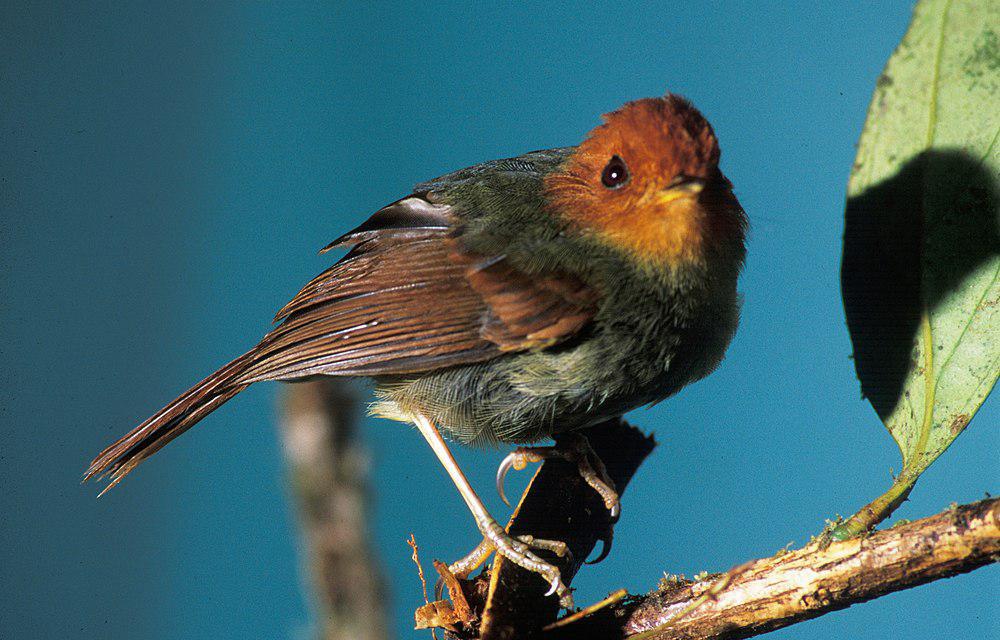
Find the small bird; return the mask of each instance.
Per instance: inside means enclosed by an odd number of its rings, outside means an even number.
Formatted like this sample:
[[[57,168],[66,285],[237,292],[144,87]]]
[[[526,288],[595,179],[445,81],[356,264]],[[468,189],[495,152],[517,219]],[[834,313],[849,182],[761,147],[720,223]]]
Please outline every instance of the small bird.
[[[151,455],[253,383],[269,380],[293,381],[322,375],[371,377],[375,382],[374,415],[414,424],[433,449],[471,511],[485,541],[452,568],[464,576],[493,550],[546,579],[564,607],[573,603],[557,567],[535,554],[539,548],[564,554],[562,542],[511,537],[488,512],[451,455],[443,435],[466,445],[527,445],[561,433],[565,448],[519,447],[504,460],[498,473],[498,490],[507,471],[555,454],[573,460],[616,518],[619,498],[587,442],[571,433],[665,398],[716,369],[737,327],[739,313],[738,276],[745,258],[746,216],[719,167],[720,149],[711,125],[686,99],[669,94],[630,102],[607,115],[579,146],[543,150],[475,165],[415,186],[413,193],[385,207],[322,250],[350,247],[345,256],[310,282],[276,314],[277,325],[256,346],[201,381],[100,453],[92,462],[84,478],[107,477],[109,489]]]

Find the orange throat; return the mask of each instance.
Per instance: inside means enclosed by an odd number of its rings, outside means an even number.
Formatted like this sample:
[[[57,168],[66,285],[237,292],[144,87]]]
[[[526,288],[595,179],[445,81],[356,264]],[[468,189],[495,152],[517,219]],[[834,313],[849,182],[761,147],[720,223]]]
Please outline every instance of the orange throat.
[[[703,255],[704,223],[705,217],[703,209],[694,197],[684,197],[662,205],[639,206],[631,215],[611,215],[588,216],[583,220],[578,220],[583,228],[604,242],[629,253],[644,263],[660,266],[678,267],[701,262]]]
[[[695,194],[665,196],[655,192],[643,194],[637,198],[611,203],[595,197],[593,193],[579,188],[579,184],[570,175],[557,173],[549,176],[546,181],[550,201],[557,213],[575,230],[604,244],[626,253],[641,263],[656,267],[679,267],[701,263],[704,259],[708,216]]]

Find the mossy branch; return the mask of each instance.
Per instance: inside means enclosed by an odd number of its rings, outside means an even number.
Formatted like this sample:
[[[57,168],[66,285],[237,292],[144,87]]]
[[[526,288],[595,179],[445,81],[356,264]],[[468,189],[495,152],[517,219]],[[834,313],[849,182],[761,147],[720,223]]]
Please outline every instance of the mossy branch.
[[[651,594],[611,607],[593,619],[565,629],[572,635],[605,629],[599,637],[616,638],[641,637],[645,640],[718,639],[749,638],[895,592],[977,569],[1000,560],[1000,499],[994,498],[968,505],[956,506],[934,516],[862,537],[827,545],[814,542],[801,549],[746,563],[728,572],[693,583],[678,582]]]

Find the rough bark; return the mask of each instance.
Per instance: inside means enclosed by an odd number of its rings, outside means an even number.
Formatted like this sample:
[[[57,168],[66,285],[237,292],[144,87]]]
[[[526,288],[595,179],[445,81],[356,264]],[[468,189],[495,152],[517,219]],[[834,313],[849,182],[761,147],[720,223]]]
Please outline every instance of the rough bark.
[[[1000,498],[951,508],[937,515],[858,538],[827,545],[815,541],[804,548],[753,561],[695,583],[679,581],[654,593],[613,605],[578,623],[565,626],[549,637],[629,638],[642,634],[643,640],[731,639],[752,637],[898,591],[977,569],[1000,559]]]

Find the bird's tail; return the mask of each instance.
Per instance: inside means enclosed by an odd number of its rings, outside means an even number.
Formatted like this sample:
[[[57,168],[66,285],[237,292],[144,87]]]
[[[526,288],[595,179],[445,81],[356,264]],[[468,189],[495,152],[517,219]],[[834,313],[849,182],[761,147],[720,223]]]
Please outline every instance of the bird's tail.
[[[84,481],[94,478],[108,480],[107,486],[102,490],[102,494],[118,483],[137,466],[183,432],[187,430],[248,386],[238,380],[251,361],[252,351],[224,366],[185,392],[131,431],[102,451],[91,463],[84,477]]]

